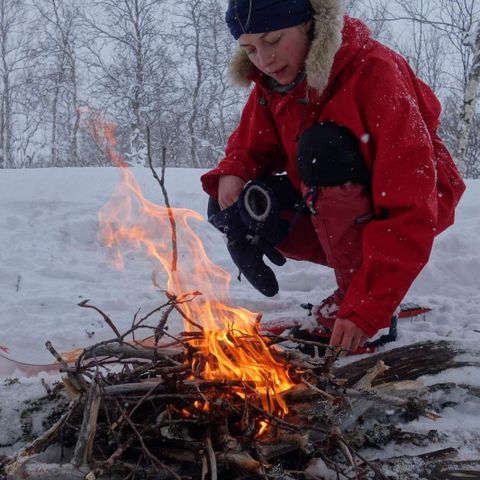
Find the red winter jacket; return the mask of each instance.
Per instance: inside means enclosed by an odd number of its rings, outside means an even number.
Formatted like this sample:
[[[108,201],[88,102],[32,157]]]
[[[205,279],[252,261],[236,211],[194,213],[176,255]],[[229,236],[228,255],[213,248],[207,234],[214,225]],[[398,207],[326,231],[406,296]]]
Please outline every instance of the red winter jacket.
[[[229,139],[224,158],[215,169],[202,176],[203,187],[209,195],[217,197],[218,180],[221,175],[236,175],[247,181],[266,173],[286,171],[293,184],[300,190],[300,181],[296,165],[296,142],[305,129],[315,123],[329,121],[345,126],[357,136],[364,159],[372,175],[372,199],[376,218],[365,227],[363,235],[363,263],[353,278],[337,316],[349,319],[371,336],[381,328],[389,325],[392,314],[429,258],[434,237],[453,223],[455,208],[465,187],[448,152],[437,135],[441,106],[431,90],[415,76],[408,64],[401,56],[371,38],[368,28],[361,21],[346,17],[342,32],[341,45],[334,53],[328,80],[322,86],[318,70],[309,66],[313,55],[323,54],[322,43],[315,40],[307,60],[307,79],[287,94],[274,93],[267,88],[260,72],[247,65],[247,79],[253,80],[255,84],[244,110],[238,127]]]

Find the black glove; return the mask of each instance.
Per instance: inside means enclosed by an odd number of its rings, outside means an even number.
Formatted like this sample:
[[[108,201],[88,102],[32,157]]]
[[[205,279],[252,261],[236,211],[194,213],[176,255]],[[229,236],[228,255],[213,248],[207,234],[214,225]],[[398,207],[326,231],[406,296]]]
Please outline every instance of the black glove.
[[[289,226],[288,222],[280,218],[280,211],[277,199],[273,191],[263,183],[257,181],[253,181],[246,184],[239,197],[238,201],[226,209],[220,211],[218,205],[214,200],[210,198],[209,211],[209,222],[227,236],[227,248],[235,264],[248,281],[259,291],[269,297],[278,293],[278,283],[272,269],[265,264],[263,257],[265,255],[276,265],[281,266],[286,262],[285,258],[273,247],[286,238]]]

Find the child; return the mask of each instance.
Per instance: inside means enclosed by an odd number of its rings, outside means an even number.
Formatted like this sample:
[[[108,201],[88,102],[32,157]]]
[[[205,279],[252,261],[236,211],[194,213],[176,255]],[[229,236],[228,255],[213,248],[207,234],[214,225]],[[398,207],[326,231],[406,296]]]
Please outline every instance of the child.
[[[227,25],[240,46],[231,63],[231,75],[242,86],[254,85],[238,126],[229,139],[224,158],[216,168],[202,176],[203,189],[211,196],[210,210],[212,223],[227,234],[229,251],[240,270],[253,285],[267,295],[274,295],[279,288],[273,273],[263,262],[264,253],[277,264],[283,264],[283,256],[333,267],[339,288],[318,306],[315,313],[319,323],[332,329],[330,344],[354,351],[380,329],[389,325],[396,309],[414,280],[428,261],[434,237],[453,223],[455,208],[465,188],[451,157],[437,134],[441,106],[430,89],[416,77],[403,58],[372,38],[368,29],[362,22],[344,15],[342,0],[231,0],[226,17]]]

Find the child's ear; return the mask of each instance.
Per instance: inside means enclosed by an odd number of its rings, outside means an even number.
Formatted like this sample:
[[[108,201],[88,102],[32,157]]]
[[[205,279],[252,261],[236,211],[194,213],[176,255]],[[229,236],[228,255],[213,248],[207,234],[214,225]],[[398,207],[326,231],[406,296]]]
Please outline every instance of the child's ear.
[[[313,24],[313,20],[311,19],[303,23],[304,30],[308,33],[311,29]]]

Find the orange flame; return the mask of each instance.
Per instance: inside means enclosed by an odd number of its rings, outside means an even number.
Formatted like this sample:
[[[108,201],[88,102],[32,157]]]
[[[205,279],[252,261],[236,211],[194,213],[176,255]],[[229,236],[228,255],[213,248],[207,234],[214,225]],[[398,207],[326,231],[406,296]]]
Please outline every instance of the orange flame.
[[[274,358],[256,327],[256,314],[245,309],[230,306],[229,293],[230,275],[210,261],[200,239],[192,228],[191,223],[203,221],[203,217],[195,211],[179,208],[171,209],[157,205],[145,199],[136,180],[115,148],[116,142],[114,134],[115,125],[96,118],[94,131],[97,143],[103,147],[110,158],[121,170],[121,180],[114,195],[101,210],[99,215],[102,238],[113,253],[117,267],[123,267],[122,251],[128,245],[136,249],[143,249],[160,265],[167,276],[167,291],[175,293],[178,298],[201,287],[202,295],[182,304],[182,308],[187,316],[202,325],[205,338],[201,343],[204,364],[202,375],[207,380],[237,380],[254,384],[256,393],[260,394],[263,408],[272,413],[286,413],[288,409],[280,393],[294,386],[287,374],[285,366]],[[178,243],[178,264],[175,272],[171,271],[172,244],[169,214],[173,212],[176,224]],[[193,328],[186,324],[186,329]]]
[[[259,423],[259,430],[257,434],[257,437],[259,437],[263,435],[267,429],[269,425],[269,423],[263,420],[262,419]]]

